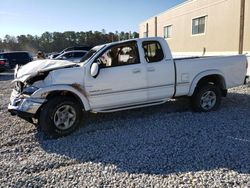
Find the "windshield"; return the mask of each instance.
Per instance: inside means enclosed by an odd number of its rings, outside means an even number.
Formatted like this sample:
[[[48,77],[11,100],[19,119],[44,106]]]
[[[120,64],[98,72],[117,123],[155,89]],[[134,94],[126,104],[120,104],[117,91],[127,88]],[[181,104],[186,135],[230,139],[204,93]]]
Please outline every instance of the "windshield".
[[[81,62],[86,62],[90,59],[99,51],[106,46],[104,45],[100,45],[102,46],[97,46],[91,49],[88,53],[84,55],[80,61]]]

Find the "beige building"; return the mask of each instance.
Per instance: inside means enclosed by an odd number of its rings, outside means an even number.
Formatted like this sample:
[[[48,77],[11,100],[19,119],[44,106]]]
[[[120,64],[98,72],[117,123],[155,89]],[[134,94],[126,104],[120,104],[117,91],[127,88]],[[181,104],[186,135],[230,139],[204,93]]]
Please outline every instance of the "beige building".
[[[212,55],[227,54],[250,53],[250,0],[189,0],[145,21],[139,25],[139,31],[140,37],[152,37],[157,36],[164,37],[168,42],[172,51],[177,55],[183,54],[184,55]]]

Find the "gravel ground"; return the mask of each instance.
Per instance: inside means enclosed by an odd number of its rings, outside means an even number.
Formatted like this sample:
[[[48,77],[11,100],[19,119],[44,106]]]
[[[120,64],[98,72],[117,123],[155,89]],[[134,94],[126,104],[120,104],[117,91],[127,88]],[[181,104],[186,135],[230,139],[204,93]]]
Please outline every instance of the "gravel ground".
[[[207,113],[193,113],[190,108],[188,100],[171,101],[163,105],[108,114],[86,114],[80,129],[70,136],[55,140],[49,139],[33,125],[18,118],[10,116],[7,110],[11,89],[10,84],[11,75],[0,75],[0,122],[1,126],[0,133],[0,187],[250,187],[250,87],[244,86],[230,90],[227,98],[223,99],[221,109],[215,112]]]

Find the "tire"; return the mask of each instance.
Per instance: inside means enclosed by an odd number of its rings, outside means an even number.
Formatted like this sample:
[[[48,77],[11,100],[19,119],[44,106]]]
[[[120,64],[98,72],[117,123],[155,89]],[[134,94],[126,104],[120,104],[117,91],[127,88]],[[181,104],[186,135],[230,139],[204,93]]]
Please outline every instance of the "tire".
[[[43,105],[40,112],[38,124],[45,133],[53,138],[56,138],[68,135],[75,131],[78,127],[80,123],[82,115],[82,110],[81,105],[77,103],[77,102],[74,98],[63,96],[59,96],[61,97],[55,97],[48,99],[48,102]]]
[[[194,95],[193,93],[192,100],[193,110],[197,112],[205,112],[214,111],[218,109],[221,103],[221,91],[219,87],[215,85],[209,84],[199,87],[196,89]]]

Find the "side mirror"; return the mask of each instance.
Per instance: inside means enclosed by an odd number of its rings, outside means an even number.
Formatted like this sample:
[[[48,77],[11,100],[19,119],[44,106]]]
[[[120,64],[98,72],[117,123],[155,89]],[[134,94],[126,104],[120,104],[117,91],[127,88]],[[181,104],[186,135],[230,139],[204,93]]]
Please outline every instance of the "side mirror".
[[[100,70],[99,65],[99,64],[95,62],[91,65],[90,72],[91,76],[94,78],[96,78],[98,75]]]

